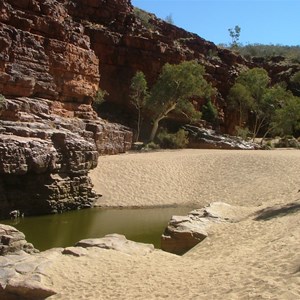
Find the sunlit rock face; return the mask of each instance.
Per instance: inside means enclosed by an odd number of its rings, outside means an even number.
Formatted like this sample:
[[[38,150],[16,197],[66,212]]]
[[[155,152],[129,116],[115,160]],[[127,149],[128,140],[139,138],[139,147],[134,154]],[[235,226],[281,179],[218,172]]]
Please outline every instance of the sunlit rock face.
[[[219,90],[213,101],[218,109],[222,127],[225,132],[228,128],[225,117],[226,107],[225,97],[238,74],[247,65],[247,61],[240,56],[226,49],[222,49],[194,34],[159,19],[153,15],[139,10],[133,7],[130,1],[113,0],[109,1],[96,1],[74,0],[68,2],[67,8],[70,15],[81,23],[91,42],[91,47],[99,59],[101,78],[101,85],[109,94],[108,100],[121,110],[125,110],[129,115],[133,113],[129,96],[131,79],[137,70],[143,71],[150,86],[155,82],[164,64],[168,63],[176,64],[186,60],[196,60],[206,67],[206,79]],[[195,106],[200,110],[206,99],[195,99]],[[176,120],[182,122],[181,116],[175,116]]]
[[[91,207],[96,196],[92,189],[92,185],[87,172],[96,166],[99,154],[114,154],[126,151],[130,148],[132,135],[130,131],[123,126],[109,123],[97,117],[91,105],[99,84],[99,60],[90,46],[90,38],[85,34],[83,25],[73,19],[63,1],[49,0],[45,1],[39,0],[3,0],[0,4],[0,92],[5,98],[0,104],[0,218],[8,217],[9,212],[16,209],[26,214],[52,213],[77,208]]]

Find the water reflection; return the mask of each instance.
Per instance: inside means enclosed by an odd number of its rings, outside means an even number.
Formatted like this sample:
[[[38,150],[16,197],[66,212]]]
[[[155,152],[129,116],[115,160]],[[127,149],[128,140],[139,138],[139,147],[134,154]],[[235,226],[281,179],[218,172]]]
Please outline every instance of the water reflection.
[[[160,237],[167,223],[172,215],[184,215],[193,209],[190,207],[178,207],[176,208],[162,208],[140,209],[106,209],[96,208],[69,212],[62,214],[33,217],[27,217],[23,219],[2,221],[1,222],[15,227],[26,235],[27,241],[33,243],[36,248],[43,250],[55,247],[64,247],[74,245],[79,239],[102,237],[107,234],[112,233],[124,234],[129,239],[142,242],[154,244],[156,248],[160,248]]]

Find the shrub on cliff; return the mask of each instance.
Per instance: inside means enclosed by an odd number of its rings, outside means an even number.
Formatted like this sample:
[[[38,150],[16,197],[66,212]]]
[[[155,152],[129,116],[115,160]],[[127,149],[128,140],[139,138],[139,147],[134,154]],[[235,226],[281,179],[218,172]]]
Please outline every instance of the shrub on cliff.
[[[96,94],[93,101],[93,107],[96,112],[99,112],[99,109],[102,104],[106,101],[105,98],[105,96],[107,96],[110,94],[106,91],[101,89],[99,89]]]
[[[203,104],[202,111],[202,119],[214,125],[215,125],[218,119],[218,111],[215,105],[209,100],[204,106]]]
[[[149,30],[155,30],[155,26],[151,23],[151,18],[152,20],[155,16],[154,15],[147,12],[139,8],[135,7],[134,8],[134,14],[137,19],[140,20],[141,24],[146,28]]]
[[[292,91],[296,96],[300,96],[300,71],[297,72],[292,76],[290,80],[291,84],[291,89]]]

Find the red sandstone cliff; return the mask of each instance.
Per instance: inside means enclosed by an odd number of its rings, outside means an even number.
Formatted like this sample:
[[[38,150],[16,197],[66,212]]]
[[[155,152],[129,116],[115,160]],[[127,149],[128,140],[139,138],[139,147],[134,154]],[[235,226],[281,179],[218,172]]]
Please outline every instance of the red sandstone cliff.
[[[130,148],[132,134],[128,129],[120,125],[108,123],[98,118],[91,106],[92,100],[98,88],[99,82],[99,60],[90,46],[90,39],[84,32],[84,27],[70,16],[63,1],[49,0],[5,0],[0,2],[0,93],[6,98],[2,106],[0,121],[0,217],[8,216],[9,210],[18,209],[27,214],[44,213],[91,206],[95,195],[87,172],[97,165],[98,153],[116,153],[123,152]]]
[[[150,84],[155,81],[164,63],[178,63],[182,61],[195,59],[205,66],[208,80],[217,88],[218,94],[214,102],[219,107],[220,116],[223,120],[224,131],[226,131],[226,122],[224,115],[226,108],[225,98],[231,85],[238,74],[248,64],[243,58],[226,49],[222,49],[196,35],[156,18],[154,15],[148,14],[146,22],[137,15],[130,1],[122,0],[100,1],[72,0],[67,7],[70,15],[84,26],[86,34],[90,37],[91,47],[95,52],[98,58],[101,72],[101,87],[109,92],[109,101],[116,104],[119,109],[130,111],[129,94],[130,80],[138,69],[144,72]],[[199,98],[199,108],[203,104]]]
[[[226,98],[229,90],[239,73],[249,67],[265,67],[274,81],[287,80],[286,76],[295,73],[295,66],[285,65],[278,62],[269,62],[249,61],[229,50],[217,47],[214,43],[209,42],[194,34],[167,23],[146,12],[138,13],[129,0],[72,0],[65,6],[72,18],[82,25],[91,42],[91,46],[99,60],[101,79],[101,87],[109,93],[109,101],[108,108],[113,105],[114,113],[120,109],[124,120],[124,113],[129,112],[128,124],[133,125],[135,118],[131,118],[135,112],[130,105],[129,96],[129,88],[131,79],[137,70],[143,71],[151,85],[157,78],[162,66],[166,63],[178,63],[184,60],[191,60],[196,59],[206,67],[206,77],[218,91],[216,98],[212,100],[218,108],[222,131],[231,134],[237,123],[237,119],[232,112],[227,112]],[[202,107],[203,103],[199,98],[198,108]]]

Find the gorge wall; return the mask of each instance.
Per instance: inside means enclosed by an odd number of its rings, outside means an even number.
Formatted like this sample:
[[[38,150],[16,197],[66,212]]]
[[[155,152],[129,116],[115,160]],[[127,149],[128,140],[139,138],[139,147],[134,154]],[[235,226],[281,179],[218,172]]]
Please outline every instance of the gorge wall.
[[[113,154],[123,152],[131,147],[132,132],[124,126],[109,123],[97,117],[91,105],[99,84],[99,60],[90,46],[90,39],[84,32],[84,28],[69,15],[64,3],[54,0],[5,0],[0,2],[0,92],[6,99],[1,101],[0,124],[0,217],[8,217],[9,211],[17,209],[26,215],[54,212],[91,206],[96,196],[92,189],[92,185],[88,176],[88,171],[96,166],[99,154]]]
[[[136,112],[132,110],[129,99],[131,79],[137,70],[143,71],[151,87],[157,78],[163,65],[168,62],[175,64],[185,60],[198,60],[206,69],[206,78],[218,91],[214,103],[218,108],[225,132],[225,112],[226,104],[224,99],[239,72],[244,69],[247,62],[240,56],[228,50],[219,48],[214,44],[205,40],[194,34],[160,20],[153,15],[136,9],[127,1],[114,0],[110,1],[74,1],[69,1],[68,10],[73,17],[84,26],[85,30],[91,41],[91,47],[99,59],[101,74],[101,87],[109,93],[108,100],[123,113],[129,112],[129,116]],[[199,98],[197,108],[201,108],[204,100]]]
[[[231,51],[220,48],[194,34],[160,20],[153,15],[134,8],[129,0],[1,0],[0,5],[0,94],[4,95],[5,100],[0,100],[0,217],[6,217],[11,210],[18,209],[27,214],[47,213],[91,206],[95,197],[87,172],[96,166],[98,154],[116,154],[131,149],[132,131],[126,127],[100,119],[92,108],[92,102],[99,86],[109,94],[106,106],[111,109],[115,117],[134,128],[135,114],[129,100],[129,88],[132,77],[138,69],[144,72],[150,85],[156,80],[164,63],[178,63],[184,60],[197,60],[206,67],[206,78],[218,91],[213,102],[218,108],[221,129],[229,134],[237,121],[234,115],[227,112],[226,96],[235,79],[242,70],[252,66],[265,66],[275,81],[295,72],[294,68],[275,62],[275,66],[262,61],[250,62]],[[204,103],[203,99],[198,99],[196,105],[199,110]]]
[[[136,112],[130,103],[129,96],[130,92],[129,88],[132,78],[137,70],[143,71],[151,87],[157,78],[163,65],[168,62],[175,64],[185,60],[196,60],[206,67],[206,78],[218,91],[213,102],[219,110],[220,128],[223,132],[232,134],[238,122],[237,116],[227,109],[226,99],[230,88],[241,71],[251,67],[264,67],[275,82],[283,80],[288,82],[291,75],[300,69],[298,64],[290,65],[277,59],[268,61],[258,60],[249,61],[236,53],[224,48],[217,47],[214,43],[206,41],[200,37],[157,18],[153,15],[133,7],[130,0],[71,0],[66,6],[70,15],[84,27],[85,32],[90,38],[91,46],[99,60],[101,79],[101,88],[109,92],[107,107],[113,109],[113,115],[118,115],[119,119],[126,122],[130,127],[135,128]],[[201,108],[204,103],[205,99],[198,99],[198,103],[195,103],[197,109]],[[181,116],[174,116],[179,121],[187,121]],[[146,119],[146,123],[151,121]]]

